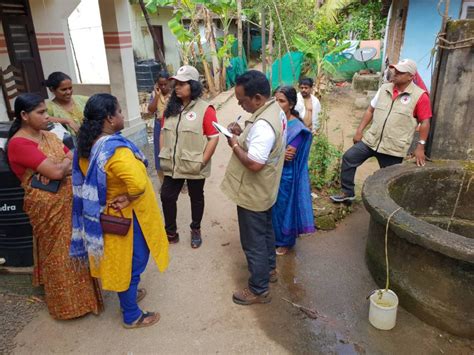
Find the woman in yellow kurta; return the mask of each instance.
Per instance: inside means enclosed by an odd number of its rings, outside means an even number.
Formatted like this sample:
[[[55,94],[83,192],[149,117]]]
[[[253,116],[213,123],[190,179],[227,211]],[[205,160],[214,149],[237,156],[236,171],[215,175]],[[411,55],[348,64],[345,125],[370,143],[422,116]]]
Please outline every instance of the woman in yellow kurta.
[[[82,124],[84,107],[88,99],[88,96],[77,95],[73,95],[72,79],[66,74],[61,72],[52,72],[44,83],[55,97],[51,101],[47,102],[47,107],[48,113],[52,122],[59,123],[66,127],[71,135],[76,136],[80,126]]]
[[[92,275],[101,279],[103,289],[118,292],[123,318],[123,323],[126,328],[136,328],[155,324],[159,319],[159,314],[154,312],[142,312],[136,303],[146,294],[143,289],[137,289],[141,274],[146,266],[150,253],[161,272],[168,266],[168,243],[152,184],[146,172],[146,160],[143,155],[133,143],[120,135],[119,131],[124,128],[124,121],[119,104],[114,96],[107,94],[96,94],[89,99],[84,110],[84,122],[79,131],[77,152],[73,167],[74,200],[73,205],[73,236],[70,253],[75,258],[88,257]],[[120,212],[133,221],[126,236],[103,233],[99,220],[101,213],[120,216]]]

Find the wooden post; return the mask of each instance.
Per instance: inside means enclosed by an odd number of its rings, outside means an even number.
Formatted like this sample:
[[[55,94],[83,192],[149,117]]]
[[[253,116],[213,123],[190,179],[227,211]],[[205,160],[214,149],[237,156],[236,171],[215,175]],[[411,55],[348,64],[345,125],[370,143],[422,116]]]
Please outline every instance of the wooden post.
[[[209,9],[204,10],[207,35],[207,39],[210,47],[212,64],[213,70],[213,74],[214,84],[217,91],[221,92],[220,79],[219,77],[220,73],[220,64],[217,55],[217,51],[216,42],[214,34],[214,28],[212,19]]]
[[[251,39],[250,26],[250,22],[247,22],[246,27],[247,31],[247,58],[248,62],[250,60],[251,50]]]
[[[262,40],[261,49],[262,53],[261,57],[262,61],[262,71],[265,75],[266,73],[266,42],[265,38],[266,34],[265,27],[266,29],[265,9],[261,9],[261,34]]]
[[[158,58],[157,58],[162,65],[163,69],[167,68],[166,67],[166,64],[162,49],[160,45],[158,37],[151,23],[148,12],[146,9],[145,5],[143,0],[139,0],[139,3],[145,19],[149,31],[152,37],[153,41],[155,45],[158,50],[157,51]]]
[[[270,14],[270,23],[269,34],[268,45],[269,59],[269,63],[270,69],[269,67],[270,75],[269,80],[271,85],[272,85],[273,67],[273,45],[274,27],[274,23],[272,18]]]
[[[243,52],[243,41],[242,18],[241,20],[242,12],[242,0],[237,0],[237,17],[238,17],[237,21],[237,25],[238,29],[237,28],[238,44],[238,56],[242,58]]]

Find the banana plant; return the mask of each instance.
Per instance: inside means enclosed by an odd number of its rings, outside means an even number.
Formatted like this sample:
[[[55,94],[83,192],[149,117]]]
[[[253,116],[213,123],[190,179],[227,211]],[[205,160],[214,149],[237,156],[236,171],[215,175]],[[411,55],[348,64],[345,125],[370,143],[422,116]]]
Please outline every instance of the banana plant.
[[[324,77],[329,77],[335,74],[337,67],[328,60],[330,56],[341,52],[350,47],[350,43],[349,42],[341,44],[337,43],[333,38],[326,43],[316,42],[313,43],[298,35],[293,36],[293,44],[297,49],[303,53],[312,71],[316,78],[316,91],[319,92],[322,81]]]
[[[229,35],[228,31],[233,19],[237,13],[237,5],[236,0],[192,0],[196,3],[205,7],[218,16],[223,26],[223,35],[220,48],[215,53],[211,51],[211,56],[217,56],[220,63],[220,86],[225,89],[226,77],[226,67],[229,65],[231,56],[231,49],[236,39],[234,35]]]

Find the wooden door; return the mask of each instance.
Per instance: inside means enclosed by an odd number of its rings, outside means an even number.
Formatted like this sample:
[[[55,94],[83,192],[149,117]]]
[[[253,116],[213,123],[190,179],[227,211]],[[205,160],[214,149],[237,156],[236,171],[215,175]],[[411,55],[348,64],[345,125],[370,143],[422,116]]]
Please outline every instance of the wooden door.
[[[26,86],[28,91],[38,93],[47,98],[46,88],[42,84],[44,77],[42,66],[30,9],[27,0],[16,1],[0,0],[0,17],[2,24],[9,56],[11,64],[22,71],[26,80]]]
[[[159,25],[153,25],[152,27],[158,38],[159,44],[163,52],[163,56],[165,59],[165,52],[163,34],[163,27]],[[158,53],[158,49],[155,43],[153,41],[155,59],[158,60],[159,58]]]

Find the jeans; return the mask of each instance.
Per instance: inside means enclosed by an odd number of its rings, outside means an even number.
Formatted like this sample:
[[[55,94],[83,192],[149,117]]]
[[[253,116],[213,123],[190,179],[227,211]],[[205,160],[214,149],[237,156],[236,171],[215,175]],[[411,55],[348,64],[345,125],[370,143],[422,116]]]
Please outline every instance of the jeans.
[[[177,230],[176,218],[177,214],[177,202],[179,195],[184,183],[185,179],[174,179],[168,176],[165,176],[161,190],[161,198],[163,211],[165,222],[165,229],[168,235],[174,235]],[[204,210],[204,189],[205,179],[186,179],[187,183],[189,196],[191,201],[191,209],[192,221],[190,225],[190,229],[200,229]]]
[[[123,315],[123,322],[127,324],[131,324],[139,318],[143,314],[137,303],[137,292],[141,274],[145,270],[149,257],[149,249],[144,238],[143,234],[135,214],[133,216],[133,246],[132,269],[131,281],[128,290],[118,293],[119,300]]]
[[[259,295],[265,292],[269,289],[269,275],[270,271],[276,268],[275,237],[272,224],[272,218],[271,209],[263,212],[257,212],[248,210],[237,205],[238,220],[240,233],[241,244],[247,260],[250,277],[248,281],[249,288],[254,294]]]
[[[403,161],[403,157],[397,157],[379,153],[373,150],[361,141],[359,141],[346,151],[342,157],[341,178],[342,191],[349,196],[355,196],[354,187],[355,185],[354,180],[357,167],[363,164],[369,157],[375,156],[381,168],[384,168],[395,164],[399,164]]]

